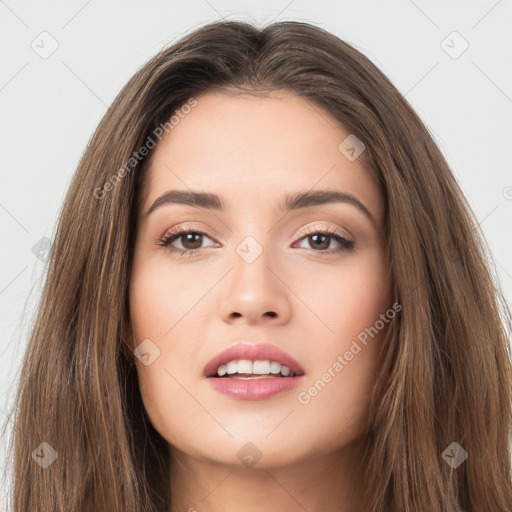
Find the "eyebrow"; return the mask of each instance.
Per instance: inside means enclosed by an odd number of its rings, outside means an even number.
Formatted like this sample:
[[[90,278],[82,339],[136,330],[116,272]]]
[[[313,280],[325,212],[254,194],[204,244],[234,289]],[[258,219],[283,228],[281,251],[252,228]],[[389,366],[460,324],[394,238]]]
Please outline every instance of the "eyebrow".
[[[331,190],[320,190],[316,191],[311,191],[301,192],[286,196],[283,202],[279,205],[279,209],[283,212],[287,212],[304,208],[332,203],[346,203],[355,207],[365,215],[375,226],[377,224],[376,220],[366,206],[358,199],[354,196],[346,192]],[[222,197],[215,194],[195,191],[173,190],[169,190],[156,199],[146,213],[147,216],[159,207],[169,204],[175,204],[191,206],[197,208],[201,208],[210,209],[222,212],[226,211],[226,205]]]

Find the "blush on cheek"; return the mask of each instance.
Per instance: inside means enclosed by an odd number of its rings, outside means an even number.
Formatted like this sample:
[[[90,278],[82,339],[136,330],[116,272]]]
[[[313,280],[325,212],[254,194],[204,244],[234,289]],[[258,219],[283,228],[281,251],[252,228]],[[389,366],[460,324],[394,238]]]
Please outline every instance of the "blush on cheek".
[[[133,325],[137,344],[147,338],[156,338],[165,334],[172,326],[176,321],[173,316],[177,316],[175,303],[172,299],[172,292],[160,289],[159,285],[150,280],[144,281],[142,275],[141,278],[132,281],[130,289],[130,316],[132,325]]]

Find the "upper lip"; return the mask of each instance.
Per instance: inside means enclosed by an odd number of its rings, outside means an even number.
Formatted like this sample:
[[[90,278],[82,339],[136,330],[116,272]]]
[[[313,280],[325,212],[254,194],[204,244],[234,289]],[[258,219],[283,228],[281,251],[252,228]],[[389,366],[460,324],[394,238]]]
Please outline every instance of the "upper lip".
[[[298,362],[288,354],[276,346],[268,343],[258,344],[252,344],[244,342],[231,346],[214,356],[205,367],[203,373],[205,377],[211,377],[216,375],[219,366],[233,360],[247,359],[252,361],[259,360],[267,360],[279,362],[281,365],[289,367],[291,371],[298,375],[303,375],[304,371]]]

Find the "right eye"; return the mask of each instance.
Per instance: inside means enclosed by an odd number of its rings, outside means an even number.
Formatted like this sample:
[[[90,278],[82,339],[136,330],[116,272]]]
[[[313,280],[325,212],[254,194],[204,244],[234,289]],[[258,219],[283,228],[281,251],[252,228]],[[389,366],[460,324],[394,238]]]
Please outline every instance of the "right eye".
[[[163,247],[168,251],[183,256],[186,254],[191,255],[198,252],[200,249],[202,238],[205,237],[212,239],[204,232],[197,229],[192,229],[185,227],[181,227],[170,231],[162,238],[158,244]],[[171,244],[176,240],[181,240],[185,245],[192,244],[192,248],[185,246],[183,249],[179,248],[173,248]]]

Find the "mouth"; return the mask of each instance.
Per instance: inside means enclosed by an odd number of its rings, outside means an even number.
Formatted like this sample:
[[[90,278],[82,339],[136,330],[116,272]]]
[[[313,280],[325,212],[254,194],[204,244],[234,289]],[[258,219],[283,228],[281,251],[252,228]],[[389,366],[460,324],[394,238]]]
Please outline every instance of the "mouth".
[[[209,376],[213,378],[253,379],[264,378],[282,378],[293,377],[297,374],[291,370],[290,367],[284,365],[277,361],[265,360],[254,360],[242,359],[240,360],[233,360],[219,366],[216,373]]]
[[[203,375],[215,390],[236,399],[249,400],[261,400],[292,389],[298,385],[304,375],[304,371],[298,362],[289,355],[274,345],[266,344],[255,345],[246,343],[240,343],[227,349],[216,356],[205,366]]]

